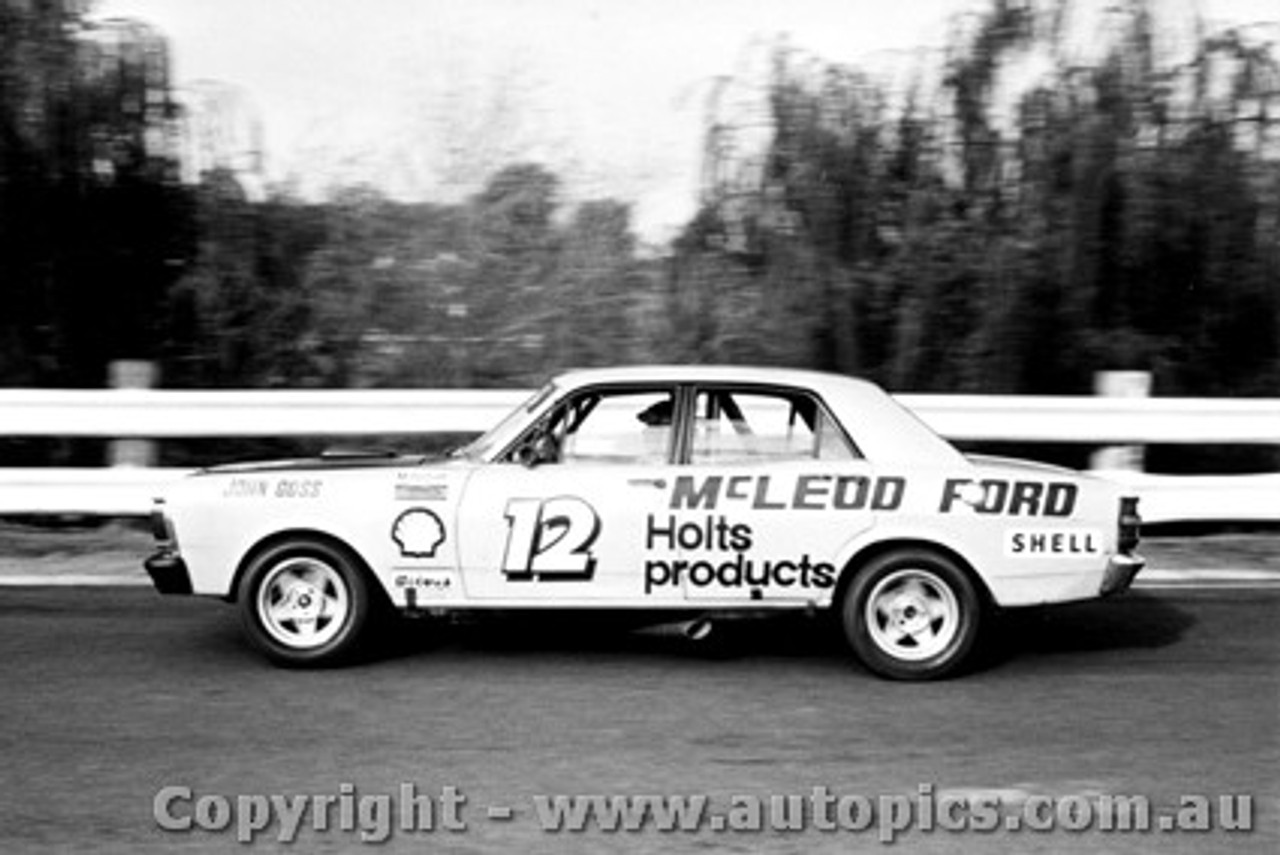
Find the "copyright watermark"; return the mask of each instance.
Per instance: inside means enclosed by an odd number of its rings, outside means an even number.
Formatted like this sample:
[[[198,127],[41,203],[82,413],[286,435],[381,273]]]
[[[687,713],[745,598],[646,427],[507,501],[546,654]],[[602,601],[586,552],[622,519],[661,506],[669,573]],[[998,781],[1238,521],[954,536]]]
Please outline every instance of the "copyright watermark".
[[[393,792],[362,792],[353,784],[345,781],[326,794],[239,794],[201,793],[186,785],[163,786],[153,797],[153,817],[159,829],[174,834],[228,834],[246,845],[265,838],[291,844],[303,833],[348,835],[365,844],[381,844],[396,835],[459,834],[480,824],[525,822],[543,833],[705,833],[806,832],[859,834],[889,845],[906,833],[1073,833],[1249,832],[1254,828],[1253,796],[1187,794],[1157,808],[1146,796],[1087,793],[1055,796],[1014,791],[939,790],[934,784],[920,784],[914,793],[872,795],[840,793],[818,785],[803,793],[713,797],[703,794],[533,794],[519,803],[474,804],[458,786],[446,786],[428,791],[413,783],[403,783]]]

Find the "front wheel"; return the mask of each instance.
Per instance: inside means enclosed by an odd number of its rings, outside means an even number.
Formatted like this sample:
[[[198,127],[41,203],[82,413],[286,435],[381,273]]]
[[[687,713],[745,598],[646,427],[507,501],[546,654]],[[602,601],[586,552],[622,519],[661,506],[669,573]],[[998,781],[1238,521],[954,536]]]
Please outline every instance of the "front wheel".
[[[343,550],[324,542],[299,539],[276,544],[254,558],[244,574],[237,594],[242,622],[249,639],[274,663],[290,667],[312,667],[336,664],[352,656],[366,627],[371,609],[371,597],[367,579],[355,560]]]
[[[841,606],[841,622],[844,635],[859,659],[873,672],[892,679],[923,680],[947,677],[961,668],[974,647],[980,625],[981,601],[971,579],[951,559],[925,550],[903,550],[881,555],[859,571],[847,589]]]

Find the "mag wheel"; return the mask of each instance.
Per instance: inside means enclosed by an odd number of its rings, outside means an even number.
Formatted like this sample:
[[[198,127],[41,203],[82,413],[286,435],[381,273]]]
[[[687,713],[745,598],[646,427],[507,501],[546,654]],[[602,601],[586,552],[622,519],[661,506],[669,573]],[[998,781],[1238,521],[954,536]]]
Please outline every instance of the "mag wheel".
[[[860,660],[875,673],[894,679],[911,680],[935,679],[951,675],[964,664],[976,641],[981,617],[981,601],[968,575],[949,559],[929,551],[911,550],[889,553],[872,560],[849,584],[842,604],[841,621],[846,639]]]
[[[251,641],[277,664],[296,667],[330,665],[344,660],[354,652],[367,623],[371,607],[369,585],[360,567],[345,551],[318,541],[294,540],[275,545],[256,557],[248,567],[241,582],[238,599],[243,625]]]

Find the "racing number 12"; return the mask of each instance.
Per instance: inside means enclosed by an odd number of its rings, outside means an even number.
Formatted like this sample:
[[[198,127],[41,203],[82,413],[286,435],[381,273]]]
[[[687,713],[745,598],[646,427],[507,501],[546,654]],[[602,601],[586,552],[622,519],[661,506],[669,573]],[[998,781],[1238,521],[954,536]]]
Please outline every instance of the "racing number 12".
[[[591,551],[600,529],[599,519],[593,508],[577,497],[563,496],[545,500],[528,498],[511,499],[506,506],[505,515],[509,529],[502,569],[510,580],[550,579],[557,580],[590,580],[594,572],[596,560]]]

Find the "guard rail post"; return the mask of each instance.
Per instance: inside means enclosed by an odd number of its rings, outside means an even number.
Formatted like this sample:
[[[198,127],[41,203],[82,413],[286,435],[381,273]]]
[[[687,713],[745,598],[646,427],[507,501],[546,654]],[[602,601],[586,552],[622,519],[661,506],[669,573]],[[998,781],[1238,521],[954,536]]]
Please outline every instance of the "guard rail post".
[[[1143,398],[1149,397],[1152,384],[1152,374],[1146,371],[1100,371],[1094,373],[1094,394],[1102,397]],[[1098,470],[1141,472],[1144,468],[1145,447],[1141,445],[1121,445],[1098,448],[1090,457],[1090,470]]]
[[[155,362],[141,360],[115,360],[108,365],[109,386],[121,394],[133,394],[155,387],[158,372]],[[157,458],[155,440],[141,438],[117,438],[111,440],[108,449],[108,464],[113,467],[154,467]]]

